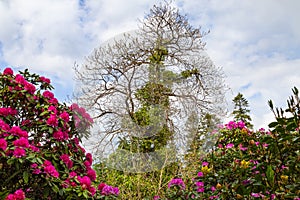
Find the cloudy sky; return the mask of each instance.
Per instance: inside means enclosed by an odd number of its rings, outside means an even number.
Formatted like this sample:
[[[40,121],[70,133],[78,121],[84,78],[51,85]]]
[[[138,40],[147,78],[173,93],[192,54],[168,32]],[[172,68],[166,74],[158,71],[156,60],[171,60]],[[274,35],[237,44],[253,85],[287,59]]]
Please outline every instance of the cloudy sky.
[[[300,28],[298,20],[300,16],[300,0],[228,0],[224,1],[214,0],[175,0],[173,4],[178,7],[182,14],[187,14],[192,25],[201,26],[203,31],[211,31],[203,40],[207,43],[206,51],[216,65],[222,67],[226,76],[226,83],[230,88],[227,94],[229,110],[232,109],[231,100],[238,92],[242,92],[249,102],[255,128],[266,127],[272,118],[267,102],[271,98],[277,106],[285,106],[286,99],[291,93],[291,88],[295,86],[300,87]],[[79,64],[83,63],[84,58],[103,42],[117,34],[137,28],[138,20],[142,18],[158,0],[25,0],[0,0],[0,70],[10,65],[15,71],[27,68],[34,72],[50,77],[56,88],[54,92],[60,100],[64,100],[73,93],[73,68],[75,63]]]

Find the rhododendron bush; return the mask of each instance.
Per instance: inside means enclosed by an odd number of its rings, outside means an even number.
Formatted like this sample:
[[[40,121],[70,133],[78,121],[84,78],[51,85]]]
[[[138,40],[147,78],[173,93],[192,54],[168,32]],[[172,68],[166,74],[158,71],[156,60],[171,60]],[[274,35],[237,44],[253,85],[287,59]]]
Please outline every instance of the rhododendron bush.
[[[48,78],[34,74],[29,73],[28,70],[15,75],[11,68],[6,68],[0,75],[0,190],[0,199],[89,199],[116,198],[118,194],[118,188],[106,185],[103,183],[98,185],[95,183],[96,177],[96,173],[92,168],[92,155],[86,152],[80,143],[83,132],[88,130],[92,123],[91,117],[86,113],[84,109],[75,104],[68,106],[64,103],[59,103],[51,91],[53,89]]]
[[[269,100],[269,104],[276,117],[276,121],[269,124],[270,130],[261,129],[254,131],[248,129],[242,121],[238,122],[232,121],[219,130],[219,137],[213,149],[206,155],[199,157],[198,168],[198,172],[192,180],[184,180],[177,178],[170,181],[166,197],[161,197],[155,196],[154,199],[289,199],[300,200],[300,114],[300,104],[297,87],[293,89],[294,95],[288,101],[288,108],[285,110],[272,107],[273,103]]]

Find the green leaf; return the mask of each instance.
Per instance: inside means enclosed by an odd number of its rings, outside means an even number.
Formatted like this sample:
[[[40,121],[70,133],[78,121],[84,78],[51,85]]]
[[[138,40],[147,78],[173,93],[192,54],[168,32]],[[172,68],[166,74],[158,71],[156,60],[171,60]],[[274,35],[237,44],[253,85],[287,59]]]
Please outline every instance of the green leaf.
[[[268,126],[270,127],[268,128],[273,128],[277,126],[278,124],[278,122],[271,122]]]
[[[274,184],[274,170],[273,170],[271,165],[270,164],[267,168],[266,175],[268,180],[273,187]]]
[[[26,171],[24,171],[23,174],[23,179],[26,184],[28,183],[28,179],[29,173]]]

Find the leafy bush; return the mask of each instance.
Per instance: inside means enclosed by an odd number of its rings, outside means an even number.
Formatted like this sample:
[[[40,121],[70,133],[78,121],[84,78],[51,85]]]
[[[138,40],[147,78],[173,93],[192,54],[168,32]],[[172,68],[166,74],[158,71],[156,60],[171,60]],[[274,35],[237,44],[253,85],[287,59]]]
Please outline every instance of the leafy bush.
[[[219,130],[219,138],[215,146],[210,153],[202,157],[198,164],[199,167],[197,176],[192,180],[186,180],[187,188],[179,187],[169,187],[167,196],[155,199],[250,199],[295,199],[299,200],[300,190],[300,134],[299,130],[300,120],[300,104],[298,95],[298,91],[295,87],[293,90],[294,94],[288,101],[288,109],[284,110],[273,107],[273,103],[269,100],[269,104],[276,117],[276,121],[269,124],[271,130],[267,131],[263,129],[256,131],[249,130],[242,121],[238,122],[231,121]],[[285,113],[289,113],[286,117]]]
[[[96,178],[96,173],[92,168],[92,155],[85,152],[84,148],[80,145],[80,135],[91,126],[92,120],[84,109],[75,104],[69,107],[65,104],[59,103],[50,90],[53,89],[48,78],[35,74],[31,74],[26,70],[15,75],[10,68],[6,68],[0,76],[0,177],[0,199],[26,199],[46,199],[93,199],[116,198],[118,194],[118,188],[111,187],[102,183],[97,187],[95,182]]]

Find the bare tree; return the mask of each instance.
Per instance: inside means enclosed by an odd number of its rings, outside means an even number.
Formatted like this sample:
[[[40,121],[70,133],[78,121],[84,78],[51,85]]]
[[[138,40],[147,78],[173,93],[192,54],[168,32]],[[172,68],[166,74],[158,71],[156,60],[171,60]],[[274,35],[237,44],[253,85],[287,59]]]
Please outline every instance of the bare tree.
[[[184,127],[188,118],[192,114],[212,113],[219,115],[223,113],[224,91],[223,74],[221,69],[215,66],[204,51],[205,43],[201,40],[206,33],[201,32],[200,28],[195,28],[190,25],[186,16],[182,15],[168,3],[153,6],[148,15],[141,21],[138,30],[123,34],[95,49],[83,66],[76,68],[76,75],[78,82],[76,97],[82,106],[93,114],[95,123],[91,136],[87,143],[93,148],[94,153],[102,157],[107,157],[112,152],[116,151],[121,140],[131,141],[133,137],[146,138],[156,134],[160,127],[165,126],[173,133],[170,139],[164,148],[158,148],[151,152],[152,155],[164,155],[168,152],[174,152],[172,148],[176,148],[178,153],[183,153],[186,149],[186,137],[189,135]],[[150,122],[145,125],[138,124],[135,114],[141,110],[149,100],[147,110]],[[152,94],[142,100],[138,93],[150,83],[154,83]],[[139,157],[141,164],[152,156],[141,151],[135,151],[133,157]],[[123,158],[132,155],[132,151],[118,148],[118,152],[124,152],[118,155]],[[168,106],[163,106],[162,99],[168,100]],[[166,90],[155,90],[160,84]],[[123,164],[113,161],[121,166],[115,168],[125,168]],[[154,103],[157,96],[159,102]],[[165,159],[162,163],[166,164]]]

